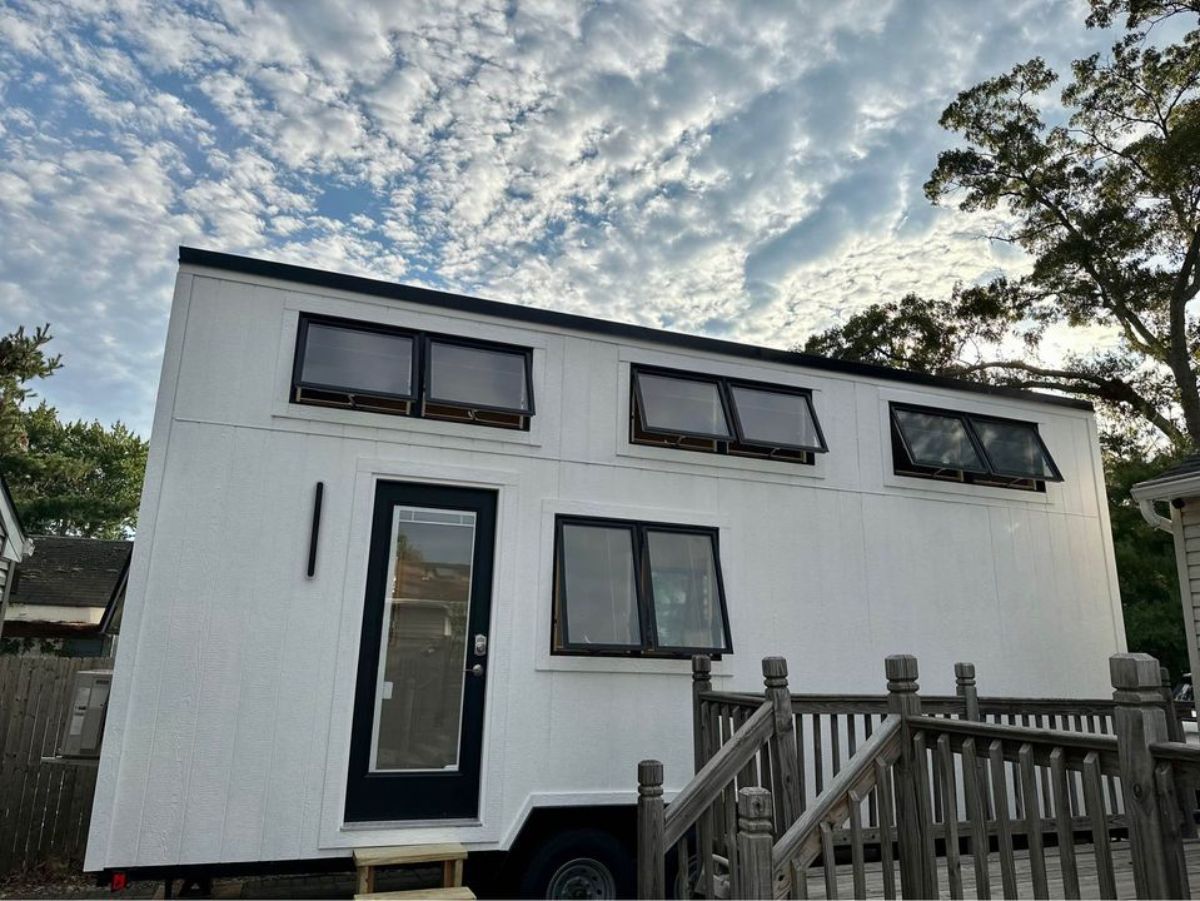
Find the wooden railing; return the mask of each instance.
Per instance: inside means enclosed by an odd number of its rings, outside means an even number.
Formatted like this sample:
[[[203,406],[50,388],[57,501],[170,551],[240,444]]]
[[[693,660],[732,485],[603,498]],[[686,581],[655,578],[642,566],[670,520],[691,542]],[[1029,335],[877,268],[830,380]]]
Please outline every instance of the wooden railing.
[[[956,665],[957,695],[928,698],[917,695],[917,660],[901,654],[887,659],[888,694],[843,696],[794,695],[786,697],[786,663],[777,657],[764,661],[765,695],[712,692],[707,659],[694,661],[693,698],[696,776],[672,803],[662,808],[661,765],[647,760],[638,771],[642,786],[639,846],[639,897],[664,897],[666,853],[677,855],[674,897],[808,897],[810,888],[829,897],[880,892],[884,897],[989,896],[998,889],[1006,897],[1117,897],[1119,873],[1132,873],[1137,897],[1185,897],[1188,888],[1181,838],[1194,834],[1193,816],[1200,777],[1200,748],[1184,745],[1180,715],[1154,660],[1144,655],[1113,655],[1112,664],[1113,700],[977,698],[971,665]],[[1014,854],[1014,837],[1028,851]],[[662,827],[655,832],[655,804]]]
[[[782,658],[765,658],[762,665],[765,689],[763,696],[732,695],[710,699],[709,658],[699,657],[693,661],[694,761],[697,774],[665,809],[662,790],[664,774],[661,762],[650,760],[639,763],[638,840],[638,888],[640,898],[665,897],[667,854],[673,852],[677,862],[673,895],[686,898],[698,893],[711,899],[718,896],[718,883],[727,896],[728,884],[718,870],[738,871],[738,791],[753,787],[773,792],[782,816],[789,822],[797,815],[802,791],[798,779],[786,663]]]

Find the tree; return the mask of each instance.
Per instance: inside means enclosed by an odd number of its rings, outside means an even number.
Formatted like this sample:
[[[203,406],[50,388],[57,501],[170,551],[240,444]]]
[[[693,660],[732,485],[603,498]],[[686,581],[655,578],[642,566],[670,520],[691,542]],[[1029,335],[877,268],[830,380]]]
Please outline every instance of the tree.
[[[1129,32],[1103,61],[1098,54],[1075,62],[1060,101],[1070,114],[1064,124],[1048,125],[1039,102],[1057,78],[1039,58],[959,94],[942,115],[941,124],[964,139],[964,145],[941,153],[925,189],[932,202],[956,201],[966,211],[1003,209],[1012,225],[992,238],[1024,248],[1034,263],[1028,275],[955,289],[946,300],[911,295],[866,307],[841,325],[810,337],[802,348],[808,352],[1026,388],[1049,389],[1094,400],[1102,412],[1102,436],[1114,546],[1129,647],[1150,652],[1177,673],[1189,667],[1171,538],[1145,525],[1130,498],[1128,489],[1200,443],[1200,392],[1196,380],[1200,329],[1190,306],[1200,289],[1200,32],[1193,30],[1171,47],[1151,46],[1145,33],[1173,15],[1200,14],[1200,0],[1092,0],[1088,25],[1106,27],[1122,19]],[[1082,326],[1110,325],[1121,338],[1115,350],[1076,353],[1050,365],[1038,358],[1039,346],[1049,325]]]
[[[1173,539],[1169,534],[1148,526],[1130,495],[1132,485],[1161,473],[1162,462],[1145,459],[1127,437],[1109,433],[1103,443],[1106,483],[1115,558],[1128,645],[1131,649],[1151,653],[1177,677],[1190,669]]]
[[[119,422],[107,429],[98,422],[61,422],[56,410],[43,402],[30,410],[27,405],[34,392],[29,382],[51,376],[62,365],[59,356],[47,356],[45,349],[51,338],[48,324],[28,335],[22,327],[0,339],[0,472],[4,475],[27,533],[116,538],[127,536],[134,528],[148,444]]]
[[[22,423],[22,408],[33,392],[28,384],[31,380],[48,378],[62,365],[59,356],[48,357],[43,349],[51,339],[48,324],[28,335],[21,326],[13,332],[0,338],[0,453],[10,453],[16,450],[24,439],[24,429]]]
[[[4,471],[27,532],[34,534],[73,535],[95,538],[118,538],[127,536],[135,525],[148,444],[118,421],[109,429],[96,422],[61,422],[55,409],[43,403],[22,416],[28,439],[28,451],[0,457],[0,471]]]
[[[948,301],[911,296],[870,306],[839,326],[809,338],[803,350],[1027,388],[1051,389],[1093,399],[1109,414],[1132,419],[1177,448],[1200,445],[1200,326],[1189,305],[1200,293],[1200,29],[1165,47],[1154,47],[1145,31],[1133,30],[1103,60],[1098,54],[1072,63],[1072,79],[1059,97],[1070,114],[1065,123],[1048,124],[1042,99],[1058,79],[1042,59],[1034,59],[960,93],[940,117],[942,126],[962,137],[964,145],[942,152],[924,190],[933,203],[953,201],[964,211],[1004,209],[1011,225],[989,237],[1021,247],[1033,258],[1029,274],[956,290]],[[1074,354],[1050,366],[1036,357],[1048,326],[1084,327],[1098,324],[1112,327],[1120,338],[1115,350]],[[1092,0],[1091,24],[1105,25],[1123,13],[1132,29],[1200,8],[1200,2],[1153,0]]]

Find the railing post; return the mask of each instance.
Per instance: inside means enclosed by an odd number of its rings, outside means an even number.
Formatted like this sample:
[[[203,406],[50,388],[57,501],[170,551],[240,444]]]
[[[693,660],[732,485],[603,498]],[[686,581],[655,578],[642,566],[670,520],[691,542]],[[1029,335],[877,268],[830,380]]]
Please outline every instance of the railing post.
[[[980,721],[980,717],[975,668],[974,663],[964,662],[955,663],[954,669],[956,680],[956,694],[963,699],[965,708],[965,716],[967,720],[975,722]]]
[[[1159,666],[1160,682],[1160,692],[1165,704],[1166,717],[1169,740],[1175,742],[1186,742],[1174,701],[1169,667]]]
[[[796,819],[800,812],[802,787],[800,783],[798,760],[796,750],[790,691],[788,685],[786,660],[781,657],[763,658],[762,665],[766,697],[772,704],[774,712],[774,730],[770,745],[770,751],[775,778],[772,783],[774,790],[781,835]]]
[[[771,792],[761,787],[745,787],[738,792],[737,868],[734,873],[733,897],[740,899],[774,899],[773,882],[772,850],[774,842],[772,800]]]
[[[930,830],[925,811],[925,800],[920,795],[917,767],[925,765],[925,760],[917,760],[907,719],[921,714],[921,703],[917,693],[918,662],[913,655],[890,655],[885,660],[885,670],[888,680],[888,713],[902,718],[901,753],[894,766],[896,833],[898,844],[902,894],[903,898],[928,898],[937,896],[937,887],[926,865],[925,844]]]
[[[980,711],[977,688],[975,664],[967,662],[957,662],[954,667],[956,684],[956,695],[963,699],[965,720],[973,722],[982,722],[982,717]],[[985,812],[990,811],[990,801],[987,786],[987,766],[984,760],[978,759],[976,777],[978,790]]]
[[[1180,816],[1179,825],[1183,838],[1193,839],[1198,836],[1194,816],[1197,805],[1196,787],[1189,776],[1181,772],[1175,774],[1175,784]],[[1184,730],[1173,695],[1172,682],[1169,669],[1165,666],[1160,666],[1160,690],[1164,700],[1169,740],[1173,742],[1186,743],[1187,739]]]
[[[694,771],[698,773],[708,759],[710,718],[704,715],[701,702],[701,694],[711,691],[711,658],[706,655],[693,655],[692,660],[692,697],[693,719]]]
[[[637,887],[638,899],[661,899],[665,897],[664,802],[663,797],[663,764],[656,760],[643,760],[638,764]]]
[[[1178,827],[1178,813],[1173,804],[1160,803],[1159,782],[1169,783],[1172,774],[1169,765],[1159,774],[1149,745],[1167,740],[1166,716],[1161,703],[1159,666],[1155,658],[1143,653],[1121,653],[1110,656],[1110,672],[1115,703],[1114,728],[1118,741],[1119,763],[1137,898],[1183,898],[1188,897],[1183,866],[1183,846]]]

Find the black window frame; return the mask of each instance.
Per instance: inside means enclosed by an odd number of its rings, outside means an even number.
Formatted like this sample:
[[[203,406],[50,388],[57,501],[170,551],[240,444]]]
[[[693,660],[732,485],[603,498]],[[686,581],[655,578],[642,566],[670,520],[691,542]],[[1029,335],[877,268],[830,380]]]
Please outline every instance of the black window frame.
[[[806,452],[811,454],[828,452],[828,446],[816,412],[811,389],[776,385],[741,379],[725,379],[725,384],[734,418],[735,429],[740,443],[751,447],[776,448]],[[817,437],[818,444],[814,446],[756,441],[746,436],[741,420],[734,389],[739,387],[760,392],[798,396],[804,399]]]
[[[308,316],[301,314],[299,322],[292,378],[293,397],[296,388],[307,388],[311,390],[346,393],[351,396],[360,395],[416,403],[419,397],[419,389],[416,365],[420,351],[419,344],[419,333],[409,330],[389,327],[376,324],[328,317]],[[410,384],[413,390],[408,395],[375,391],[365,392],[353,387],[305,381],[302,377],[309,329],[312,324],[352,331],[369,332],[391,336],[408,338],[412,343],[412,353],[410,363]]]
[[[680,444],[666,445],[672,449],[739,457],[759,458],[804,465],[814,465],[816,453],[828,453],[829,448],[817,414],[812,389],[733,377],[727,377],[634,363],[630,365],[630,443],[646,446],[665,446],[660,442],[639,439],[638,432],[667,439],[692,439],[715,442],[713,449]],[[726,435],[649,427],[647,422],[646,408],[639,376],[643,374],[686,381],[703,382],[715,385],[730,434]],[[819,444],[813,446],[766,442],[746,437],[733,391],[737,387],[764,392],[802,397],[806,402]],[[800,458],[773,455],[776,450],[799,454]]]
[[[422,334],[422,350],[423,377],[421,398],[423,403],[465,407],[462,401],[437,398],[432,395],[432,345],[436,343],[446,345],[490,351],[523,357],[527,404],[527,409],[494,405],[473,404],[470,409],[532,417],[534,412],[532,365],[532,349],[517,346],[426,332]]]
[[[737,436],[730,408],[730,403],[722,387],[721,378],[702,374],[698,375],[653,367],[633,366],[631,373],[637,402],[636,409],[640,430],[649,434],[670,437],[680,436],[717,441],[733,441]],[[647,425],[646,409],[639,374],[645,374],[654,377],[711,384],[715,387],[729,433],[725,434],[655,428]]]
[[[510,430],[528,431],[536,411],[534,382],[532,369],[533,349],[523,346],[327,315],[301,312],[299,316],[288,402],[299,405],[354,410],[360,412],[458,423]],[[409,338],[412,342],[411,377],[412,392],[408,395],[368,391],[340,385],[330,385],[305,381],[302,377],[309,328],[312,324]],[[430,396],[432,356],[431,347],[433,342],[523,356],[526,385],[527,409],[522,409],[439,399]],[[302,390],[344,394],[349,399],[347,403],[328,402],[300,397]],[[382,409],[369,403],[372,398],[407,404],[407,409]],[[518,422],[506,423],[475,418],[475,413],[514,416]],[[441,406],[463,411],[463,417],[427,410],[429,406]]]
[[[893,458],[893,472],[898,476],[1044,493],[1048,482],[1064,482],[1064,477],[1040,433],[1038,423],[999,416],[906,403],[890,402],[888,414]],[[930,466],[914,462],[907,438],[896,417],[898,410],[956,419],[961,422],[974,449],[986,469],[982,470]],[[974,421],[1000,423],[1019,426],[1031,431],[1052,473],[1049,477],[1004,471],[996,466],[974,427]]]
[[[707,654],[717,659],[734,652],[720,554],[719,528],[715,527],[581,515],[558,514],[555,519],[552,590],[551,655],[559,656],[610,657],[644,659],[688,659],[695,654]],[[573,643],[568,640],[569,611],[562,578],[565,571],[563,531],[567,525],[625,529],[631,533],[635,579],[635,588],[641,643],[639,647],[617,644]],[[664,532],[705,536],[711,541],[718,602],[720,606],[724,644],[723,648],[659,646],[648,538],[648,532]]]

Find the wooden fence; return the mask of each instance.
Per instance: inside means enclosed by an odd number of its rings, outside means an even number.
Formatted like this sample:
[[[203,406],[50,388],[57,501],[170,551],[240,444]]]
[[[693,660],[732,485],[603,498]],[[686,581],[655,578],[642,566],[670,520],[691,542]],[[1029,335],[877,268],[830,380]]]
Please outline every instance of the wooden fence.
[[[72,700],[70,694],[73,674],[80,670],[112,668],[112,658],[84,658],[5,656],[0,657],[0,876],[44,863],[81,864],[86,842],[96,775],[95,765],[43,763],[41,758],[54,756]]]
[[[1181,713],[1169,696],[1156,663],[1144,655],[1113,656],[1113,700],[978,698],[970,664],[956,666],[958,693],[949,697],[918,697],[916,660],[905,655],[887,658],[887,696],[788,695],[785,663],[780,657],[763,660],[764,694],[713,693],[704,658],[694,661],[693,714],[696,775],[669,805],[663,804],[661,763],[645,760],[639,768],[639,897],[770,898],[869,893],[891,897],[973,896],[1117,897],[1116,873],[1133,871],[1126,897],[1187,897],[1187,879],[1181,840],[1194,830],[1192,818],[1200,776],[1200,749],[1182,742]],[[672,851],[679,869],[668,874],[664,863]],[[1129,835],[1124,845],[1110,842],[1114,832]]]

